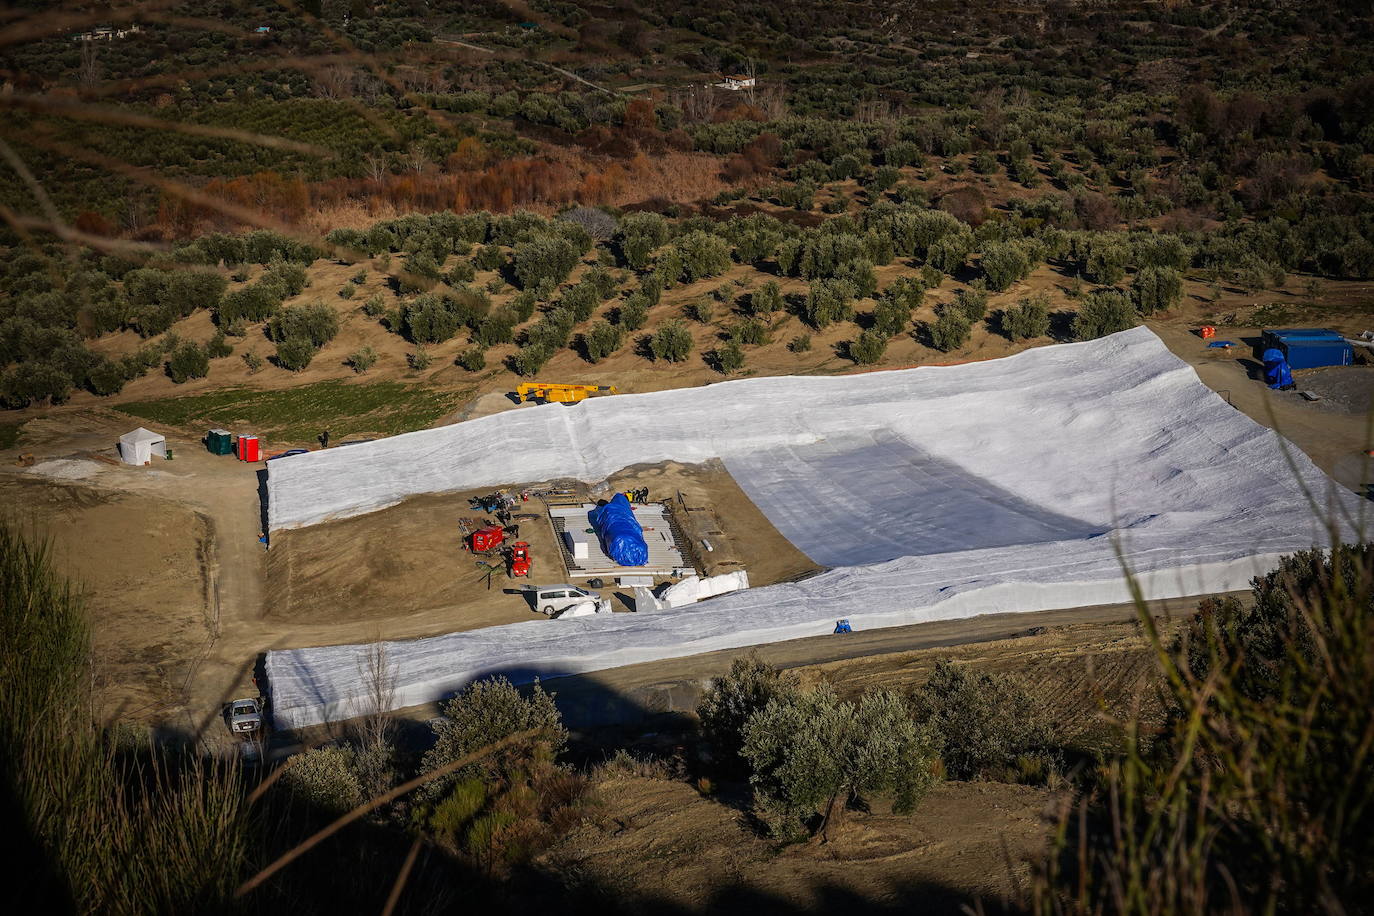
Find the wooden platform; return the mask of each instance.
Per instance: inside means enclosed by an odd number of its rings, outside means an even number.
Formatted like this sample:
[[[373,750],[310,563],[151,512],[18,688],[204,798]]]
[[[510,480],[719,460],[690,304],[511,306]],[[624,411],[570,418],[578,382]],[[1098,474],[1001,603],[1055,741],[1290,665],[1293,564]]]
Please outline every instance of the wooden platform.
[[[661,503],[634,504],[635,517],[643,527],[649,562],[641,566],[621,566],[606,556],[594,532],[586,534],[588,553],[587,558],[573,558],[564,531],[585,532],[592,527],[587,514],[597,507],[590,502],[575,506],[549,505],[549,516],[557,537],[564,564],[570,578],[612,577],[628,575],[672,577],[678,570],[691,568],[679,541],[680,535],[671,517],[671,511]]]

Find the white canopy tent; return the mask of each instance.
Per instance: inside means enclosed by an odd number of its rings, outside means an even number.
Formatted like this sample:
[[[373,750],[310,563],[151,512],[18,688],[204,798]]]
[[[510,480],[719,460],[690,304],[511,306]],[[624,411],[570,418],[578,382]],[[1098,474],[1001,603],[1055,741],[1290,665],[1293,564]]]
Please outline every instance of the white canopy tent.
[[[143,465],[149,463],[154,455],[166,458],[167,450],[165,437],[141,427],[120,437],[119,445],[120,456],[124,463],[132,465]]]

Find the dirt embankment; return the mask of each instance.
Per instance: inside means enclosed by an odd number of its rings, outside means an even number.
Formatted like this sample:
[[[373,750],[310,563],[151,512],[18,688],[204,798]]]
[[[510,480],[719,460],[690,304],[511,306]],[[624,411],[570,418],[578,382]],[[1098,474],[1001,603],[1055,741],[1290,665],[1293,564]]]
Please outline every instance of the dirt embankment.
[[[708,799],[683,782],[626,776],[606,779],[597,785],[600,813],[541,858],[540,864],[564,874],[576,874],[619,900],[638,900],[646,911],[697,913],[890,912],[959,913],[962,905],[979,897],[995,911],[1029,875],[1028,861],[1041,855],[1055,794],[1044,788],[987,783],[948,783],[935,788],[910,817],[878,810],[852,820],[829,844],[792,846],[780,851],[753,827],[744,808]]]
[[[19,523],[49,541],[57,568],[78,582],[92,623],[93,661],[103,719],[177,720],[204,654],[209,651],[217,626],[218,604],[211,565],[215,550],[213,526],[203,515],[173,501],[5,475],[0,478],[0,499]]]

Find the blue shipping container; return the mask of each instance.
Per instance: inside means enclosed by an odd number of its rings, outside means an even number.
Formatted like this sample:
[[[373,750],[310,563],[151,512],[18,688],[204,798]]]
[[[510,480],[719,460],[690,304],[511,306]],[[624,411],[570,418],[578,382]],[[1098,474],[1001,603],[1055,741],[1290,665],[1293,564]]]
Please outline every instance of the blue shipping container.
[[[1284,352],[1290,368],[1296,370],[1332,366],[1351,365],[1353,357],[1352,347],[1343,340],[1309,339],[1283,340],[1280,347]]]
[[[1339,341],[1343,340],[1342,334],[1328,329],[1306,328],[1296,328],[1294,329],[1267,329],[1262,332],[1263,349],[1279,348],[1283,342],[1291,340],[1322,340]]]

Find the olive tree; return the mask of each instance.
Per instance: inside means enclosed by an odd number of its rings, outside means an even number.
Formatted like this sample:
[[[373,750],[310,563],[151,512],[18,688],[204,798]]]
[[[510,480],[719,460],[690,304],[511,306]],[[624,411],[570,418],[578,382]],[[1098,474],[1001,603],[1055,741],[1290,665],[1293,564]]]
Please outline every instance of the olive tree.
[[[1003,291],[1029,274],[1032,266],[1024,250],[1018,245],[1007,243],[995,243],[987,246],[981,255],[980,264],[989,289],[996,291]]]
[[[1142,315],[1150,315],[1157,311],[1166,310],[1182,299],[1182,277],[1178,271],[1170,267],[1150,266],[1141,269],[1136,275],[1131,287],[1131,295],[1137,308]]]
[[[680,362],[686,359],[693,347],[693,339],[691,333],[680,320],[672,320],[659,327],[650,340],[650,349],[656,359],[671,362]]]
[[[1113,334],[1137,326],[1140,322],[1140,316],[1135,307],[1125,293],[1114,289],[1101,289],[1088,294],[1073,321],[1073,335],[1076,340],[1089,340]]]
[[[1048,307],[1048,298],[1044,293],[1021,299],[1018,305],[1004,310],[1001,319],[1001,328],[1004,335],[1013,341],[1043,336],[1049,333],[1050,323]]]
[[[895,812],[910,813],[934,781],[935,742],[928,730],[917,725],[901,695],[885,690],[867,692],[857,703],[843,702],[828,684],[810,692],[787,691],[771,699],[745,723],[741,753],[752,769],[750,781],[761,818],[778,838],[791,839],[805,835],[806,824],[821,815],[815,834],[826,841],[838,829],[849,806],[864,793],[893,793]]]
[[[527,755],[532,747],[539,746],[555,757],[566,744],[568,735],[552,697],[536,682],[527,696],[503,677],[473,682],[442,706],[443,716],[432,723],[435,743],[422,759],[422,771],[427,773],[454,762],[513,735],[528,732],[529,736],[511,753]],[[429,784],[427,794],[435,796],[455,780],[479,776],[502,764],[501,754],[480,758],[459,768],[452,773]]]

